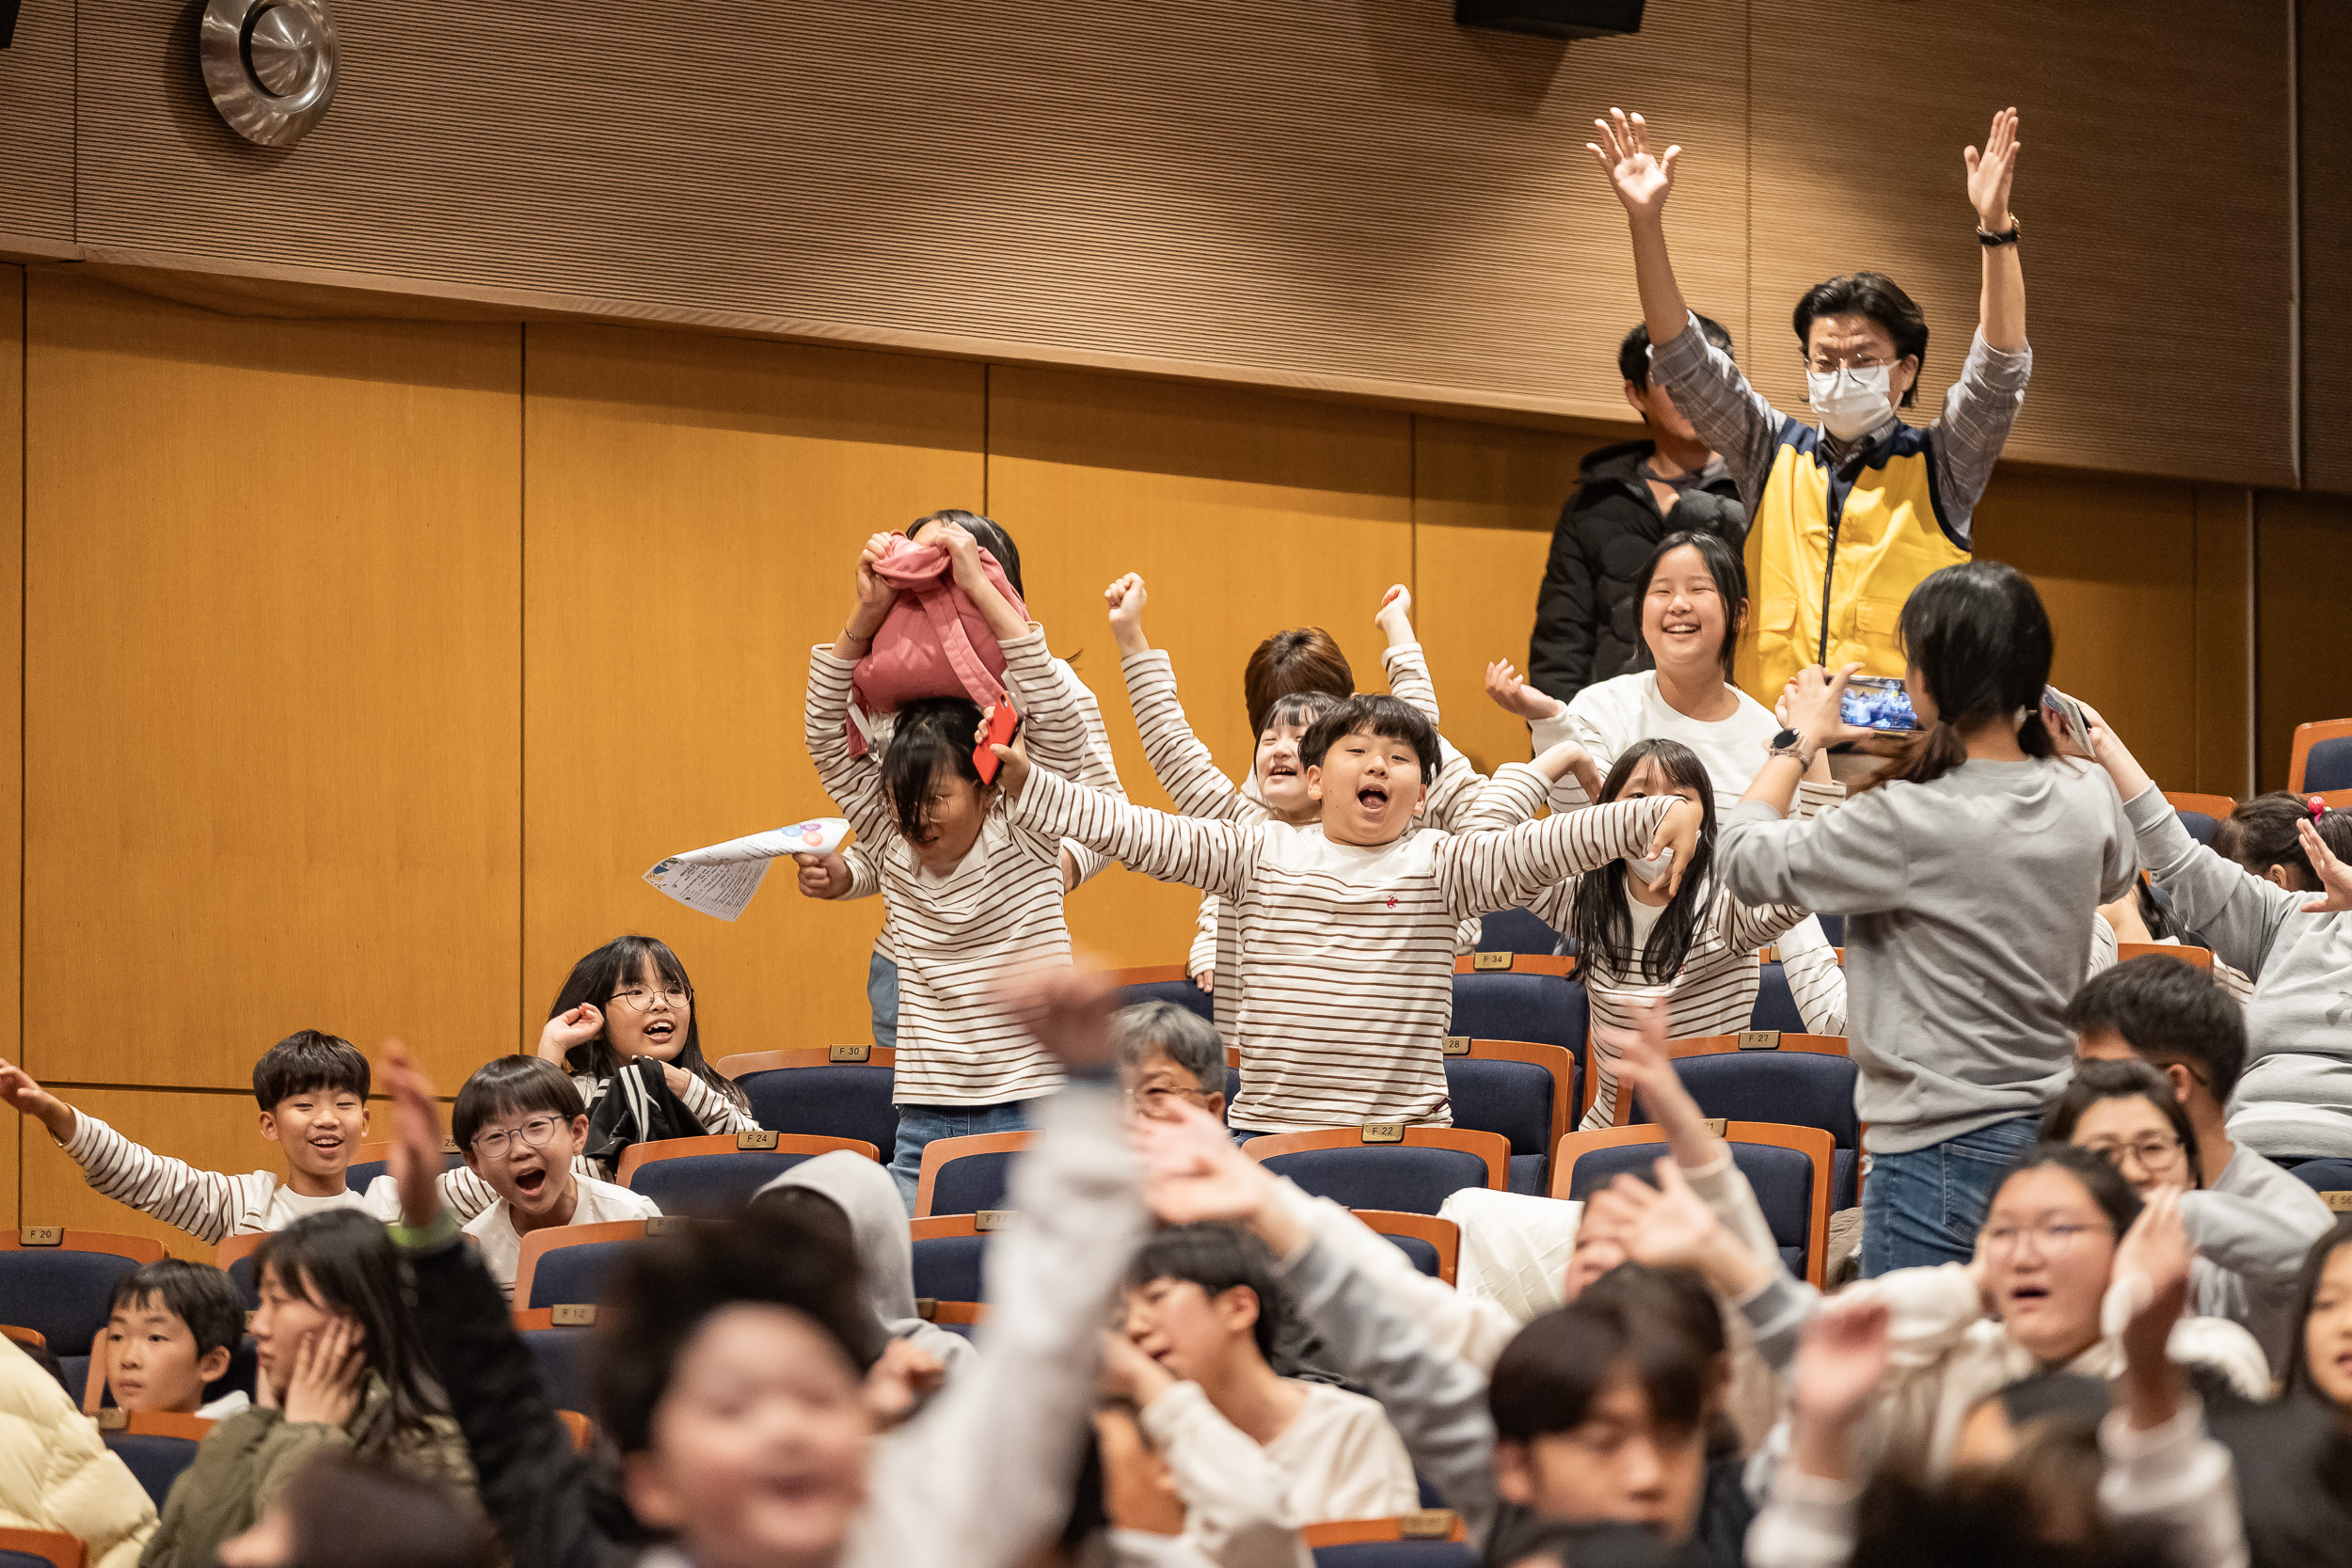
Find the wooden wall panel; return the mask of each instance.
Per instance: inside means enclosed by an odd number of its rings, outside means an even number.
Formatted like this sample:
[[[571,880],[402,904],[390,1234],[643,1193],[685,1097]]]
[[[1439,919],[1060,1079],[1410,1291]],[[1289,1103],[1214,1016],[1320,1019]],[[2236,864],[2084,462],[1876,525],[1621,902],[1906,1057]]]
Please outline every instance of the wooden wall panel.
[[[2256,704],[2255,654],[2257,635],[2253,494],[2242,489],[2201,484],[2195,488],[2195,698],[2196,790],[2243,799],[2254,791]]]
[[[144,1088],[84,1088],[67,1091],[66,1097],[128,1137],[201,1168],[230,1173],[263,1170],[283,1176],[287,1168],[277,1146],[260,1137],[257,1108],[250,1093],[207,1093]],[[210,1262],[215,1247],[91,1191],[78,1167],[36,1122],[23,1129],[24,1168],[23,1222],[26,1224],[61,1225],[156,1238],[174,1255]],[[373,1108],[373,1132],[379,1134],[389,1131],[389,1113],[381,1101]]]
[[[1750,306],[1762,346],[1742,357],[1778,405],[1794,411],[1804,390],[1788,314],[1806,287],[1836,273],[1868,267],[1891,274],[1927,310],[1932,334],[1920,393],[1920,418],[1931,417],[1959,369],[1977,319],[1980,270],[1961,150],[1982,142],[1992,113],[2011,103],[2021,109],[2021,154],[2012,208],[2023,220],[2035,379],[2008,451],[2014,457],[2149,474],[2190,475],[2244,483],[2289,485],[2287,0],[2234,8],[2225,22],[2199,0],[2163,0],[2130,9],[2003,0],[1964,8],[1911,7],[1862,24],[1836,0],[1752,0],[1749,38],[1754,51]],[[2153,104],[2230,104],[2226,153],[2204,115],[2150,111]],[[1823,73],[1823,39],[1837,39],[1837,70]]]
[[[0,1057],[18,1059],[22,1042],[21,949],[22,900],[6,895],[21,886],[23,838],[23,578],[24,269],[0,264]],[[0,1136],[0,1227],[15,1214],[18,1187],[17,1117],[0,1112],[0,1122],[10,1123]]]
[[[1426,417],[1415,420],[1414,498],[1416,589],[1420,599],[1419,628],[1432,666],[1447,737],[1486,773],[1504,762],[1527,760],[1529,738],[1524,721],[1501,710],[1484,694],[1484,670],[1489,660],[1507,657],[1524,675],[1536,605],[1555,522],[1578,478],[1580,461],[1600,438]]]
[[[2092,705],[2109,719],[2153,777],[2175,789],[2194,788],[2198,766],[2195,722],[2196,509],[2191,486],[2103,476],[2078,476],[2005,467],[1999,471],[1978,515],[1978,556],[2007,562],[2032,577],[2053,622],[2056,641],[2053,684]]]
[[[252,322],[174,307],[38,266],[29,276],[25,962],[45,987],[44,1031],[28,1053],[35,1073],[97,1082],[228,1087],[245,1084],[257,1053],[294,1028],[323,1026],[369,1048],[400,1030],[445,1075],[510,1037],[519,941],[518,330],[510,326]]]
[[[2344,261],[2352,253],[2352,106],[2340,86],[2352,76],[2352,32],[2340,7],[2319,0],[2305,0],[2297,7],[2300,129],[2301,314],[2303,398],[2301,426],[2305,446],[2304,484],[2337,492],[2352,491],[2352,270]]]
[[[2352,499],[2332,496],[2264,494],[2257,501],[2256,546],[2259,608],[2257,652],[2258,768],[2263,789],[2284,788],[2294,727],[2304,721],[2352,717],[2352,662],[2345,659],[2345,607],[2352,602]]]
[[[8,171],[0,182],[0,252],[11,248],[11,242],[42,249],[73,240],[75,103],[73,71],[76,25],[75,6],[46,0],[30,0],[19,12],[13,40],[0,59],[0,167]]]
[[[641,880],[661,856],[831,811],[804,749],[802,720],[810,643],[831,640],[850,607],[856,552],[866,536],[943,506],[978,506],[982,492],[983,368],[967,363],[617,328],[532,326],[529,340],[525,755],[527,914],[521,1025],[533,1037],[573,961],[613,935],[642,929],[672,942],[696,979],[708,1055],[868,1038],[866,960],[882,914],[880,901],[827,906],[801,900],[784,863],[737,925],[687,910]]]
[[[991,372],[988,506],[1020,544],[1031,610],[1102,702],[1123,783],[1137,802],[1168,807],[1144,761],[1104,616],[1103,586],[1131,569],[1150,584],[1147,635],[1170,654],[1190,721],[1222,765],[1237,776],[1249,767],[1253,747],[1241,693],[1242,666],[1258,641],[1287,626],[1322,625],[1341,641],[1361,689],[1381,690],[1381,640],[1371,621],[1386,587],[1412,577],[1409,417],[1277,396],[1001,366]],[[1180,962],[1187,945],[1197,896],[1114,867],[1072,897],[1069,921],[1080,948],[1112,965]]]

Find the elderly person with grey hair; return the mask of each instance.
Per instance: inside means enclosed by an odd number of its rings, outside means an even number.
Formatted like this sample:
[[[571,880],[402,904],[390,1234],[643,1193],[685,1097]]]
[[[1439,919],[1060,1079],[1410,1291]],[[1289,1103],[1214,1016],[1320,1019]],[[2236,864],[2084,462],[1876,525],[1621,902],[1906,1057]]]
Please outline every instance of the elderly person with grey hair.
[[[1221,1120],[1227,1102],[1227,1060],[1223,1041],[1210,1022],[1179,1004],[1153,1000],[1121,1008],[1112,1019],[1111,1033],[1118,1055],[1122,1090],[1132,1113],[1155,1120],[1176,1117],[1175,1105],[1188,1103]]]

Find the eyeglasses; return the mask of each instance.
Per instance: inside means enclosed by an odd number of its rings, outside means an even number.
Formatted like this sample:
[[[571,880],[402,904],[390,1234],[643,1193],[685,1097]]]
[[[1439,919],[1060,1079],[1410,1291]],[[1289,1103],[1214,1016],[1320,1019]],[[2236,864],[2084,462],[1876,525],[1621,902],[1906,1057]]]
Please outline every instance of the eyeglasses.
[[[1172,1101],[1185,1099],[1205,1105],[1207,1091],[1155,1085],[1127,1092],[1124,1098],[1127,1104],[1149,1117],[1165,1117],[1170,1114]]]
[[[614,993],[608,1003],[624,1005],[637,1013],[650,1010],[657,996],[665,999],[673,1009],[682,1009],[690,1003],[691,993],[690,989],[666,987],[657,991],[651,991],[642,989],[633,989]]]
[[[566,1118],[550,1116],[538,1116],[528,1119],[517,1128],[482,1132],[475,1137],[472,1147],[477,1156],[487,1159],[498,1159],[507,1154],[513,1142],[517,1139],[522,1146],[533,1148],[543,1148],[550,1142],[559,1127],[564,1125]]]
[[[2151,1133],[2129,1141],[2110,1139],[2090,1141],[2082,1146],[2111,1163],[2119,1164],[2127,1154],[2144,1170],[2153,1171],[2172,1164],[2185,1147],[2177,1135]]]
[[[1989,1228],[1982,1233],[1987,1251],[2010,1252],[2030,1236],[2045,1256],[2058,1256],[2069,1251],[2081,1237],[2098,1227],[2090,1225],[2071,1222],[2046,1222],[2031,1226],[2006,1226]]]
[[[1800,357],[1810,372],[1825,375],[1835,374],[1841,367],[1857,372],[1890,367],[1899,361],[1866,354],[1841,359],[1826,356]]]

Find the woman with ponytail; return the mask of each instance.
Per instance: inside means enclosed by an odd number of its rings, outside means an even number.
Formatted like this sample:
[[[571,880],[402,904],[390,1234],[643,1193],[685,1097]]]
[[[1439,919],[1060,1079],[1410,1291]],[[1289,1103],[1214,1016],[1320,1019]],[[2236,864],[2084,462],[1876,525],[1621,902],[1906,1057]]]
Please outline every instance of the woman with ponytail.
[[[2133,832],[2114,786],[2097,767],[2057,757],[2039,708],[2054,646],[2049,620],[2030,582],[2007,564],[1973,561],[1934,572],[1911,595],[1899,618],[1910,700],[1926,731],[1871,790],[1812,820],[1784,820],[1804,769],[1821,748],[1866,734],[1842,723],[1839,700],[1852,671],[1804,670],[1788,696],[1788,724],[1717,841],[1718,873],[1738,898],[1753,904],[1788,903],[1845,915],[1851,1053],[1860,1070],[1857,1101],[1872,1163],[1864,1192],[1863,1274],[1971,1259],[1997,1174],[2034,1140],[2039,1112],[2068,1080],[2074,1043],[2060,1015],[2087,974],[2095,909],[2128,891],[2137,864]]]

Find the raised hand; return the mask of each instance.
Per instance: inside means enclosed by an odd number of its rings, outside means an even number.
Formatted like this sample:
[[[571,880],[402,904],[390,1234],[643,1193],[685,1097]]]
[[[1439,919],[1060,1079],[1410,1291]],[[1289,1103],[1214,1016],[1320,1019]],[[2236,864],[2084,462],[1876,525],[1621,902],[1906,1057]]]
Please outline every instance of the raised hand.
[[[358,1327],[350,1318],[339,1318],[307,1337],[296,1354],[293,1370],[282,1392],[284,1420],[290,1423],[312,1422],[341,1429],[350,1418],[358,1403],[360,1380],[366,1369]]]
[[[1842,698],[1852,676],[1864,670],[1859,662],[1847,664],[1834,673],[1818,664],[1798,672],[1792,689],[1784,693],[1788,725],[1819,748],[1868,737],[1872,732],[1867,727],[1846,724],[1841,714]]]
[[[1633,1019],[1634,1030],[1618,1037],[1617,1093],[1638,1093],[1641,1107],[1665,1132],[1677,1164],[1693,1169],[1712,1163],[1720,1151],[1703,1113],[1673,1068],[1668,1040],[1671,1007],[1661,999],[1636,996],[1622,1003]]]
[[[1875,1299],[1829,1297],[1806,1323],[1791,1370],[1791,1407],[1800,1419],[1822,1423],[1842,1432],[1861,1418],[1875,1402],[1889,1361],[1889,1312],[1883,1302]]]
[[[823,900],[840,899],[851,891],[852,876],[845,857],[836,851],[823,854],[797,853],[791,857],[798,866],[797,882],[799,892],[803,896]]]
[[[1114,1057],[1108,1024],[1118,995],[1104,974],[1063,970],[1039,970],[1012,981],[1005,989],[1009,1009],[1068,1071],[1089,1073],[1110,1064]],[[1007,748],[997,747],[999,757],[1006,758]]]
[[[1148,650],[1141,625],[1141,614],[1148,601],[1148,593],[1143,579],[1137,574],[1128,573],[1114,580],[1106,587],[1104,595],[1115,641],[1124,657]]]
[[[1101,1384],[1104,1397],[1125,1400],[1139,1410],[1149,1405],[1177,1381],[1165,1368],[1141,1352],[1125,1335],[1114,1330],[1104,1330],[1102,1338],[1103,1363]]]
[[[2009,202],[2017,156],[2023,145],[2017,138],[2018,114],[2014,106],[1994,113],[1982,151],[1973,145],[1963,150],[1969,199],[1984,230],[1995,232],[2005,231],[2009,225]]]
[[[1017,800],[1023,792],[1030,771],[1030,765],[1022,730],[1016,729],[1008,743],[989,743],[990,751],[998,758],[999,769],[995,781],[1007,800]],[[982,713],[981,722],[975,737],[976,745],[985,742],[991,720],[995,710],[993,706]]]
[[[2352,911],[2352,868],[2334,853],[2317,829],[2315,821],[2307,817],[2296,824],[2298,839],[2316,875],[2323,884],[2323,893],[2300,905],[2302,912],[2312,913]]]
[[[896,590],[874,570],[876,563],[888,552],[898,536],[886,532],[876,532],[863,545],[856,570],[855,608],[845,630],[849,636],[861,641],[870,640],[896,598]]]
[[[70,1142],[77,1128],[78,1117],[73,1109],[46,1091],[23,1069],[0,1057],[0,1099],[23,1115],[32,1116],[40,1119],[60,1144]]]
[[[2126,1367],[2116,1386],[2117,1402],[2128,1410],[2130,1425],[2145,1432],[2167,1424],[2176,1413],[2184,1379],[2167,1354],[2170,1334],[2186,1305],[2194,1249],[2186,1236],[2180,1207],[2181,1189],[2165,1185],[2153,1191],[2116,1251],[2107,1298],[2103,1304],[2102,1326],[2119,1336]]]
[[[569,1050],[596,1038],[603,1032],[605,1022],[600,1010],[593,1004],[583,1003],[550,1019],[543,1028],[535,1052],[540,1058],[563,1067]]]
[[[1681,150],[1678,145],[1666,148],[1662,154],[1652,155],[1648,130],[1642,116],[1612,107],[1610,118],[1594,121],[1600,131],[1600,141],[1586,144],[1631,218],[1655,220],[1662,214]]]
[[[1415,639],[1411,617],[1414,602],[1410,588],[1399,582],[1387,590],[1375,613],[1375,621],[1391,647],[1412,642]]]
[[[1254,1225],[1274,1194],[1275,1177],[1235,1147],[1222,1124],[1195,1106],[1178,1105],[1174,1117],[1141,1120],[1135,1125],[1134,1135],[1145,1161],[1145,1200],[1160,1219],[1172,1226],[1208,1221]]]
[[[400,1195],[404,1225],[421,1230],[432,1225],[444,1211],[439,1180],[443,1168],[443,1146],[438,1102],[432,1085],[399,1040],[389,1040],[383,1050],[380,1079],[392,1102],[393,1134],[387,1164]]]
[[[908,1340],[894,1338],[886,1342],[882,1354],[869,1369],[865,1381],[865,1400],[881,1426],[885,1429],[895,1426],[912,1415],[920,1404],[945,1384],[946,1368],[937,1357]]]
[[[1486,669],[1485,684],[1486,694],[1503,710],[1533,722],[1556,718],[1564,705],[1555,699],[1528,684],[1507,659],[1489,662]]]
[[[1588,752],[1576,742],[1565,740],[1556,743],[1535,757],[1533,766],[1553,783],[1567,775],[1573,775],[1588,800],[1598,801],[1602,791],[1603,778]]]

